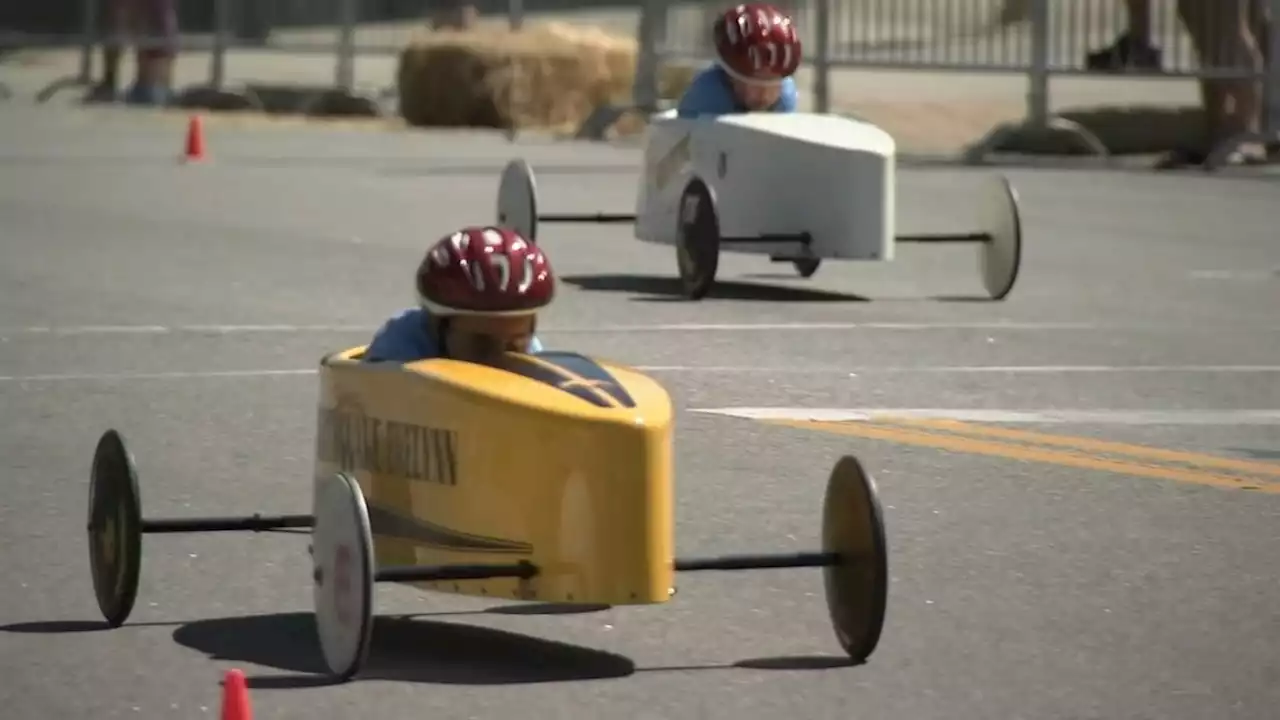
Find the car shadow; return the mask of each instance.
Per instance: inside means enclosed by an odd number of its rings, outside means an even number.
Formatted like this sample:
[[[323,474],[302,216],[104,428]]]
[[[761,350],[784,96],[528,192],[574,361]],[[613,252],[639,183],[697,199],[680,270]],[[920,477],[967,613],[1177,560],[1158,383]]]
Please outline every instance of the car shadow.
[[[368,661],[359,678],[453,685],[504,685],[620,678],[636,672],[632,660],[616,654],[486,627],[445,622],[420,616],[379,616],[375,619]],[[248,663],[285,671],[285,675],[256,676],[248,678],[249,687],[279,689],[324,686],[332,683],[324,666],[312,612],[229,617],[193,622],[178,627],[173,634],[174,642],[219,660]]]
[[[0,627],[0,632],[6,632],[22,634],[61,634],[98,632],[114,630],[105,621],[99,620],[94,621],[78,620],[59,620],[55,621],[38,621],[5,625]],[[117,631],[132,627],[170,627],[184,624],[176,621],[159,621],[152,622],[128,623]]]
[[[858,665],[843,655],[803,655],[762,657],[722,663],[637,667],[631,659],[615,653],[497,629],[444,621],[437,618],[499,613],[554,614],[597,611],[605,606],[520,604],[483,610],[376,617],[369,658],[359,678],[450,685],[503,685],[617,679],[640,673],[683,672],[717,670],[813,671],[854,667]],[[120,633],[128,628],[174,626],[173,641],[216,660],[251,664],[283,671],[279,674],[254,675],[246,678],[248,686],[255,689],[300,689],[334,685],[325,668],[311,612],[226,617],[186,622],[176,621],[129,623],[115,631]],[[39,634],[95,632],[109,629],[103,621],[64,620],[31,622],[0,626],[0,631]]]
[[[559,615],[592,613],[605,611],[612,608],[608,605],[566,604],[546,603],[516,603],[508,605],[501,605],[488,608],[482,611],[486,614],[513,615]]]
[[[636,293],[634,300],[655,302],[686,301],[682,293],[679,280],[673,276],[662,276],[619,274],[566,275],[559,280],[588,291]],[[869,302],[868,298],[851,294],[786,286],[767,285],[732,281],[717,281],[706,295],[706,299],[753,300],[776,302]]]

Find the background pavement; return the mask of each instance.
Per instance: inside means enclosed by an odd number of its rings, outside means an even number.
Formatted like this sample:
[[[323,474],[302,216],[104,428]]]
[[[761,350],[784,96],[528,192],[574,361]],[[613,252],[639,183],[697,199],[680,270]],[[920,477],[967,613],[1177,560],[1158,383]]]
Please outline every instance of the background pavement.
[[[222,671],[241,666],[254,680],[255,718],[589,716],[643,718],[1162,718],[1258,720],[1280,703],[1276,561],[1280,546],[1280,383],[1275,181],[1252,176],[1009,169],[1023,200],[1026,252],[1022,278],[1006,303],[983,302],[972,248],[903,248],[893,265],[826,265],[809,281],[763,259],[733,255],[722,260],[723,285],[697,305],[674,299],[673,253],[634,241],[623,227],[548,227],[543,238],[565,286],[543,321],[545,343],[651,368],[677,403],[677,534],[682,555],[813,547],[826,473],[841,454],[855,452],[877,476],[886,508],[893,575],[885,636],[868,666],[839,668],[818,572],[804,570],[688,576],[671,605],[560,616],[502,614],[481,603],[379,587],[379,611],[426,616],[379,625],[372,680],[325,687],[312,629],[309,569],[303,535],[148,537],[139,604],[127,627],[99,630],[83,531],[91,449],[104,428],[120,427],[138,458],[147,515],[308,512],[317,361],[324,352],[366,341],[381,319],[412,301],[411,272],[424,246],[456,225],[489,221],[501,163],[523,154],[538,172],[544,210],[628,211],[637,174],[636,149],[525,139],[511,146],[485,133],[378,133],[312,126],[210,122],[208,165],[181,167],[182,126],[176,118],[117,110],[69,111],[14,102],[0,108],[0,469],[7,493],[0,507],[0,698],[7,718],[215,717]],[[739,407],[1223,411],[1226,422],[1145,424],[1020,425],[1020,429],[1201,453],[1180,483],[1142,474],[1165,461],[1134,459],[1115,472],[1045,460],[1043,439],[1005,456],[867,437],[866,424],[802,429],[696,411]],[[969,229],[982,170],[905,168],[900,175],[900,232]],[[1209,484],[1238,474],[1263,492]],[[1271,420],[1249,425],[1244,409],[1271,410]]]

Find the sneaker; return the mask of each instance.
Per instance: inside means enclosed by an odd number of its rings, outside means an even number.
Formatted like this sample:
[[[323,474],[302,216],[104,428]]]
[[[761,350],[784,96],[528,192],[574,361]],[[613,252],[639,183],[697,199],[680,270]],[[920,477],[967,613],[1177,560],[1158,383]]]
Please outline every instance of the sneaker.
[[[168,88],[161,85],[143,85],[135,84],[130,89],[124,101],[131,105],[160,106],[168,105],[171,100],[171,94]]]
[[[83,97],[83,102],[88,103],[113,103],[119,101],[119,94],[117,88],[106,83],[99,83],[91,88],[89,92]]]
[[[1207,154],[1200,150],[1189,148],[1178,148],[1162,155],[1154,164],[1153,169],[1160,170],[1172,170],[1203,166],[1207,158]]]

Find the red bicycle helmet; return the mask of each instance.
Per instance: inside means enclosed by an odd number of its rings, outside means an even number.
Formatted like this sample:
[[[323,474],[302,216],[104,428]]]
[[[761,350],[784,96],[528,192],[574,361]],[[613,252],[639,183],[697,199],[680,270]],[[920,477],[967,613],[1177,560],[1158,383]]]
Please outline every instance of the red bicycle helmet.
[[[795,73],[801,61],[802,45],[790,17],[774,5],[763,3],[739,4],[724,12],[713,24],[714,43],[719,63],[731,76],[748,83],[775,83]]]
[[[460,315],[525,315],[535,313],[552,302],[555,290],[554,275],[548,260],[540,248],[513,230],[496,227],[467,227],[439,240],[425,256],[417,271],[416,286],[421,306],[437,317]]]

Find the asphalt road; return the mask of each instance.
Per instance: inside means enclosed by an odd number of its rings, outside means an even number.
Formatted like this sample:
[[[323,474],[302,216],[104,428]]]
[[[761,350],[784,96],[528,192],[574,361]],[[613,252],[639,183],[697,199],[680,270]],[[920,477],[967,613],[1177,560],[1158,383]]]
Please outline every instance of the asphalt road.
[[[305,535],[161,536],[145,540],[141,598],[128,626],[100,631],[83,534],[90,453],[104,428],[121,428],[138,459],[147,515],[308,512],[317,360],[326,351],[363,342],[383,317],[412,301],[411,270],[424,246],[456,225],[489,221],[501,161],[521,153],[539,170],[545,210],[628,210],[635,176],[635,149],[496,139],[474,133],[411,134],[209,124],[210,164],[180,166],[181,122],[142,115],[33,110],[16,102],[0,109],[0,467],[5,495],[0,507],[0,695],[6,719],[216,717],[222,672],[239,666],[252,678],[255,718],[750,718],[966,719],[1265,718],[1280,708],[1280,425],[1280,246],[1275,228],[1277,185],[1267,178],[1021,169],[1009,171],[1022,196],[1027,246],[1023,277],[1006,303],[983,303],[972,249],[902,248],[894,265],[826,265],[808,282],[760,258],[733,256],[721,262],[725,285],[698,305],[673,299],[673,253],[634,242],[623,228],[566,227],[543,232],[565,290],[543,321],[545,342],[650,368],[678,403],[678,542],[682,555],[814,547],[825,475],[841,453],[856,453],[876,475],[887,514],[893,576],[886,633],[869,665],[841,667],[816,570],[723,573],[684,578],[671,605],[568,615],[510,615],[482,603],[379,587],[379,611],[423,616],[379,625],[370,679],[326,687],[310,622],[311,594]],[[936,168],[901,171],[900,231],[969,229],[981,171]],[[740,417],[763,409],[793,420],[816,408],[1029,411],[1032,417],[969,417],[960,425],[898,421],[785,425]]]

